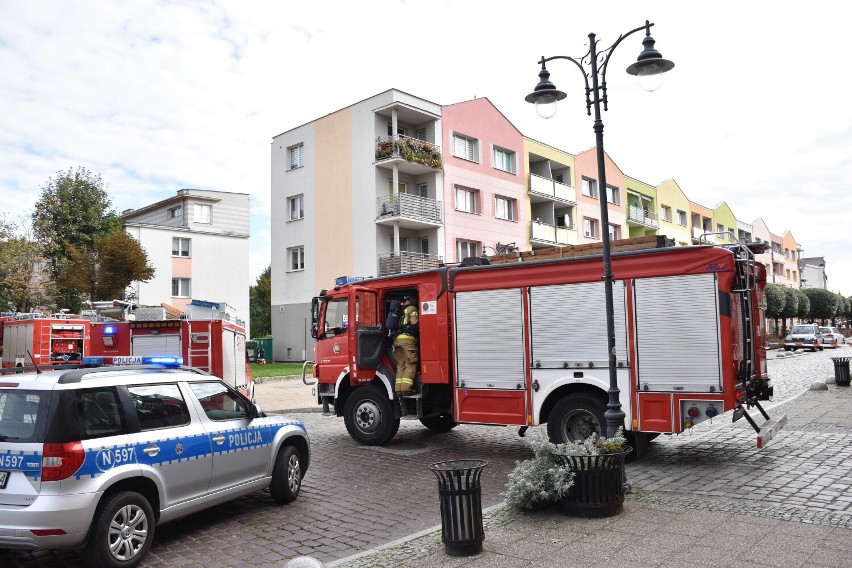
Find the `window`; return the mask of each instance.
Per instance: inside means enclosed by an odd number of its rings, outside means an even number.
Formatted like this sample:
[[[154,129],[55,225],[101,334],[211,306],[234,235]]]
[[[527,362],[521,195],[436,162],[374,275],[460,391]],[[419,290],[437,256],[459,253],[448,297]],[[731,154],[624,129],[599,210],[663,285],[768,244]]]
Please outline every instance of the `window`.
[[[401,136],[405,136],[407,133],[407,129],[398,125],[397,128],[397,135]],[[388,121],[387,126],[387,130],[388,136],[392,136],[393,134],[393,130],[392,123]]]
[[[289,205],[289,209],[290,213],[289,220],[296,220],[304,218],[304,195],[299,195],[297,196],[291,197],[288,199]]]
[[[553,180],[559,183],[563,183],[563,174],[561,173],[554,173],[553,176]]]
[[[242,419],[247,419],[249,415],[247,402],[220,382],[202,382],[200,383],[190,383],[190,387],[196,396],[208,418],[215,421]]]
[[[619,188],[607,185],[607,200],[608,202],[616,205],[620,205],[620,193]]]
[[[190,414],[177,384],[158,384],[156,385],[144,385],[128,386],[127,390],[131,398],[138,417],[141,429],[148,430],[184,425],[190,423]]]
[[[459,262],[468,257],[474,257],[478,256],[478,243],[469,241],[457,240],[457,259]]]
[[[291,271],[297,271],[304,270],[304,249],[303,245],[298,247],[293,247],[288,249],[289,265]]]
[[[477,141],[473,139],[462,136],[458,134],[453,134],[453,155],[471,161],[478,161],[478,154]]]
[[[427,198],[428,196],[428,185],[424,183],[425,184],[418,184],[418,193],[419,197],[423,198]]]
[[[182,205],[178,205],[178,206],[168,209],[168,219],[181,219],[183,214],[182,211]]]
[[[687,225],[687,217],[686,212],[681,210],[677,210],[677,223],[678,225],[686,227]]]
[[[511,173],[515,173],[515,153],[495,146],[493,153],[493,167],[497,169]]]
[[[588,238],[598,238],[598,220],[589,218],[584,218],[584,236]]]
[[[76,391],[78,408],[82,408],[85,429],[83,439],[116,435],[121,434],[124,430],[122,407],[115,387],[106,387],[97,389]]]
[[[515,200],[502,197],[495,197],[495,218],[512,221],[516,221],[515,208]]]
[[[190,278],[172,278],[172,297],[190,297]]]
[[[583,195],[593,198],[597,199],[599,194],[596,180],[591,179],[583,177],[581,190]]]
[[[304,148],[303,144],[298,144],[298,145],[290,147],[288,149],[290,168],[290,170],[300,168],[304,166]]]
[[[420,140],[426,141],[426,135],[427,133],[426,128],[421,128],[416,130],[416,138]]]
[[[609,224],[609,238],[611,241],[620,239],[620,226]]]
[[[716,232],[719,233],[723,233],[725,232],[725,228],[724,225],[720,224],[717,224],[716,227]]]
[[[475,190],[460,187],[456,187],[456,210],[471,213],[478,213],[477,200],[477,191]]]
[[[172,242],[172,256],[185,257],[190,257],[190,238],[185,238],[173,237]]]
[[[211,206],[203,204],[194,204],[193,209],[193,219],[195,223],[202,223],[209,224],[211,221]]]
[[[660,216],[663,221],[670,222],[672,221],[671,210],[670,206],[662,205],[660,209]]]
[[[429,253],[429,239],[427,238],[421,238],[420,241],[420,250],[421,254],[428,255]]]

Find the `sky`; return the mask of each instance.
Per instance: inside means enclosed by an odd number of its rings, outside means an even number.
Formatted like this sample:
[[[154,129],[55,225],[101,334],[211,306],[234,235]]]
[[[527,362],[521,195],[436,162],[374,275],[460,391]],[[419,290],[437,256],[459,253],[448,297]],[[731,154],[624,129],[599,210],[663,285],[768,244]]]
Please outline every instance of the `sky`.
[[[852,222],[852,79],[848,23],[852,8],[839,2],[729,1],[708,2],[611,0],[605,2],[470,0],[462,1],[232,0],[182,1],[0,0],[0,213],[13,221],[30,215],[44,185],[59,173],[81,166],[101,175],[117,212],[154,203],[188,187],[250,194],[251,198],[250,276],[252,284],[270,262],[270,146],[272,137],[393,87],[443,106],[485,96],[526,136],[575,154],[594,146],[592,118],[586,115],[583,80],[578,69],[568,61],[550,62],[551,81],[568,94],[554,118],[542,120],[524,99],[537,83],[540,56],[568,55],[578,58],[588,50],[590,32],[596,34],[599,52],[650,19],[657,50],[676,64],[658,91],[647,93],[624,71],[641,52],[641,31],[625,39],[613,52],[607,77],[609,110],[603,114],[605,149],[625,174],[653,185],[673,178],[692,201],[711,208],[725,201],[740,221],[751,222],[761,217],[776,236],[790,230],[807,257],[825,257],[828,289],[852,296],[852,243],[845,240]]]

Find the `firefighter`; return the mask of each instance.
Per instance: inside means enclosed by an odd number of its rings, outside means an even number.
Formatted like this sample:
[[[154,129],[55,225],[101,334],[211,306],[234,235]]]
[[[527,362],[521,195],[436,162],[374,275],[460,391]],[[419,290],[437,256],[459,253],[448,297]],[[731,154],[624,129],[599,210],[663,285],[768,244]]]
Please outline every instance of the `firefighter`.
[[[396,371],[395,392],[401,395],[415,393],[414,380],[417,370],[419,359],[418,333],[419,329],[419,315],[412,296],[405,296],[402,302],[403,311],[399,323],[398,332],[394,340],[394,356],[396,364]]]

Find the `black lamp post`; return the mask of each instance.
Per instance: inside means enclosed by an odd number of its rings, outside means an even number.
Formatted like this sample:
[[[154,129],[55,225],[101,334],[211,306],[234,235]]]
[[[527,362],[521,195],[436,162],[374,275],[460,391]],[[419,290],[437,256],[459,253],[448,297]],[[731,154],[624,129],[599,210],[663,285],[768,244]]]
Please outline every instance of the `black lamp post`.
[[[556,88],[549,78],[550,74],[545,66],[548,61],[559,59],[569,60],[579,68],[585,79],[587,115],[591,115],[594,107],[594,131],[596,135],[596,151],[598,168],[600,212],[601,217],[606,311],[607,334],[609,357],[609,379],[608,402],[605,414],[607,436],[613,436],[619,427],[623,426],[625,416],[620,401],[620,392],[617,382],[614,321],[613,280],[611,261],[603,136],[603,124],[601,118],[601,102],[607,111],[606,71],[612,53],[622,40],[640,30],[645,30],[646,35],[642,42],[644,47],[636,61],[626,69],[629,74],[639,76],[640,86],[649,91],[656,90],[662,83],[662,74],[674,68],[674,63],[665,59],[654,48],[654,40],[650,34],[651,23],[647,20],[645,25],[622,34],[608,49],[598,52],[594,33],[589,34],[590,44],[589,51],[578,59],[567,56],[542,57],[540,63],[539,82],[532,93],[526,96],[525,101],[535,103],[538,114],[544,118],[550,118],[556,114],[556,102],[565,98],[566,94]]]

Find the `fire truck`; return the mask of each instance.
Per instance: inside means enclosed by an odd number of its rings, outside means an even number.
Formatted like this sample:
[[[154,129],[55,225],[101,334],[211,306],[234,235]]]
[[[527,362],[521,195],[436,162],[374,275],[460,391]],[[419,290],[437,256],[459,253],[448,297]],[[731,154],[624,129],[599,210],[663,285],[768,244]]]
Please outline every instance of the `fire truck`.
[[[556,443],[604,433],[610,379],[605,287],[600,246],[582,245],[465,261],[419,272],[357,280],[341,277],[334,289],[322,291],[312,302],[312,336],[316,339],[313,366],[317,403],[342,418],[351,437],[363,445],[381,445],[393,440],[402,419],[417,419],[431,431],[444,432],[464,423],[518,426],[522,436],[528,427],[546,424],[549,438]],[[771,419],[760,404],[774,394],[765,362],[763,290],[766,282],[766,268],[753,259],[759,244],[670,246],[671,240],[656,236],[614,241],[611,246],[616,373],[627,437],[640,456],[656,435],[680,433],[732,410],[734,420],[745,417],[757,433],[757,447],[763,447],[786,423],[785,415]],[[415,297],[420,311],[419,334],[420,364],[413,395],[396,396],[389,314],[404,296]],[[759,409],[761,425],[747,412],[753,408]]]
[[[143,357],[161,356],[182,358],[184,364],[201,370],[221,378],[253,399],[253,383],[246,359],[246,342],[244,328],[231,322],[215,319],[194,320],[174,319],[159,320],[96,322],[91,322],[89,348],[84,362],[102,364],[139,364]]]
[[[4,317],[2,324],[2,367],[45,366],[61,364],[81,364],[86,352],[85,342],[89,332],[89,321],[84,319],[76,319],[62,315],[49,317],[38,314],[23,314],[15,317]]]

